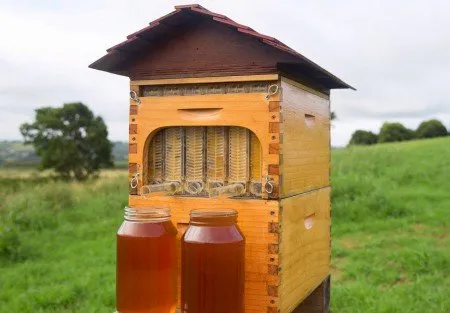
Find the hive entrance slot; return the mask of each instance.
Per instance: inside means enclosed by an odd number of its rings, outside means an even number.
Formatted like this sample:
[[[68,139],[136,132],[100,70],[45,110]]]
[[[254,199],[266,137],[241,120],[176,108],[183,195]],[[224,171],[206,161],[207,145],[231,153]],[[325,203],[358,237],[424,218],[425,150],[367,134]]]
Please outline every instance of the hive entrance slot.
[[[222,194],[229,196],[250,197],[261,197],[262,175],[262,153],[261,145],[257,137],[250,130],[240,127],[212,126],[193,126],[189,127],[168,127],[157,132],[152,138],[148,146],[148,175],[146,179],[149,187],[145,188],[146,195],[150,195],[153,190],[160,190],[164,188],[170,194],[185,196],[216,196]]]

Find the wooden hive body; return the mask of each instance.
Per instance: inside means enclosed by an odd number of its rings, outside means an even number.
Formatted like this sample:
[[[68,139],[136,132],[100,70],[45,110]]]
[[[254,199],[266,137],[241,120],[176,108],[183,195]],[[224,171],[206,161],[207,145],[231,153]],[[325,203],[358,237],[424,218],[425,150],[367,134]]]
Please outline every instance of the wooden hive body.
[[[177,79],[146,81],[131,81],[131,90],[138,92],[144,86],[154,84],[156,90],[170,84],[172,95],[141,97],[139,106],[130,99],[130,180],[139,171],[139,187],[146,183],[146,165],[148,153],[148,143],[155,131],[161,128],[175,126],[241,126],[249,129],[258,136],[262,147],[262,167],[263,177],[268,177],[275,182],[277,193],[272,195],[264,194],[262,199],[238,199],[172,196],[160,195],[145,197],[138,193],[129,197],[130,206],[144,206],[171,207],[172,219],[181,237],[189,222],[189,210],[208,207],[213,209],[230,208],[237,209],[239,216],[239,225],[246,238],[246,312],[290,312],[327,277],[329,270],[330,247],[329,156],[329,106],[328,97],[283,77],[275,74],[233,77]],[[176,90],[183,90],[187,84],[197,84],[200,88],[212,81],[218,86],[227,84],[231,81],[239,81],[242,85],[246,80],[263,82],[280,86],[280,92],[267,99],[267,92],[256,92],[224,94],[179,95]],[[297,179],[303,172],[308,176],[303,179]]]
[[[331,88],[346,88],[351,87],[275,39],[258,33],[223,16],[196,5],[176,7],[175,11],[163,18],[153,22],[146,28],[129,36],[127,41],[110,49],[108,54],[90,66],[94,68],[130,77],[130,90],[138,99],[130,99],[129,133],[129,180],[137,179],[137,188],[130,188],[129,205],[133,207],[150,206],[171,208],[173,222],[180,238],[188,225],[190,210],[200,208],[220,209],[232,208],[238,211],[238,224],[246,238],[245,277],[245,313],[262,313],[321,312],[326,310],[326,303],[330,255],[330,121],[329,92]],[[149,145],[160,129],[180,126],[239,126],[250,130],[259,140],[261,147],[261,185],[269,181],[275,186],[272,193],[263,192],[259,197],[224,198],[181,196],[159,194],[144,196],[140,187],[149,183]],[[321,304],[314,303],[311,299],[304,301],[311,293]],[[323,311],[311,310],[308,306],[322,307]]]

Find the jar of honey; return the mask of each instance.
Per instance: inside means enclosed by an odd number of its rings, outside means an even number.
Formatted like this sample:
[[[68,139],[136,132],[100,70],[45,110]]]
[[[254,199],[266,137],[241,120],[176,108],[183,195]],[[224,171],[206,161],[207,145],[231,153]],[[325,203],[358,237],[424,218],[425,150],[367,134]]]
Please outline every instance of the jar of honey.
[[[176,229],[170,220],[170,213],[169,209],[145,208],[125,208],[125,219],[117,233],[117,265],[116,288],[116,305],[118,313],[174,313],[177,305],[177,288]]]
[[[181,299],[181,313],[244,313],[244,259],[245,239],[237,225],[237,212],[233,210],[210,210],[203,209],[191,211],[189,226],[182,238]]]

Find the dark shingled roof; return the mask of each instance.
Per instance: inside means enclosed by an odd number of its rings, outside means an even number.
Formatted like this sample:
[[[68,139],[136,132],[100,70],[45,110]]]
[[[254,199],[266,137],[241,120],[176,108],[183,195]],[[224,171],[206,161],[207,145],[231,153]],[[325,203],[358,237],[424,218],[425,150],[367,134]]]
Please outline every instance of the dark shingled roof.
[[[129,58],[133,58],[133,53],[136,54],[143,49],[147,48],[152,44],[148,41],[163,37],[167,33],[167,29],[171,24],[175,28],[181,24],[186,20],[201,15],[228,26],[243,34],[254,37],[262,42],[290,55],[294,56],[299,61],[294,63],[279,63],[278,67],[282,72],[291,73],[294,77],[296,73],[303,72],[309,75],[313,74],[312,78],[326,87],[331,89],[346,88],[354,88],[283,43],[275,38],[260,33],[247,26],[238,23],[223,15],[212,12],[197,4],[183,5],[176,6],[174,11],[152,22],[146,27],[127,36],[127,40],[107,49],[107,54],[89,66],[91,68],[127,76],[128,74],[125,68],[130,62]]]

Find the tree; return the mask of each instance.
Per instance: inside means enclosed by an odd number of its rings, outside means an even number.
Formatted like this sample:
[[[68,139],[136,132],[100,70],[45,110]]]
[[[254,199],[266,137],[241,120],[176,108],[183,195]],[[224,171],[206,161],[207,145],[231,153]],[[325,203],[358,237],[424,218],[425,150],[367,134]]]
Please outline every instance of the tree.
[[[41,169],[53,169],[59,174],[65,178],[74,178],[78,180],[83,180],[96,173],[101,167],[112,166],[112,145],[107,138],[108,134],[107,127],[102,118],[98,116],[94,116],[93,112],[85,105],[81,103],[68,103],[59,108],[44,107],[36,110],[36,118],[34,122],[30,124],[26,123],[21,125],[20,130],[25,139],[25,144],[32,144],[36,152],[40,157],[40,165]]]
[[[386,142],[390,142],[405,141],[410,140],[414,138],[414,131],[411,130],[407,128],[400,123],[396,123],[386,122],[382,125],[379,136],[379,140],[378,142],[382,143]]]
[[[438,137],[447,136],[447,130],[445,126],[440,121],[435,119],[430,119],[432,120],[424,121],[421,123],[416,131],[416,137],[419,138],[431,138]]]
[[[352,135],[349,145],[372,145],[377,143],[378,141],[378,135],[372,132],[368,131],[360,130],[356,130]]]

